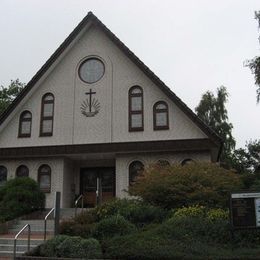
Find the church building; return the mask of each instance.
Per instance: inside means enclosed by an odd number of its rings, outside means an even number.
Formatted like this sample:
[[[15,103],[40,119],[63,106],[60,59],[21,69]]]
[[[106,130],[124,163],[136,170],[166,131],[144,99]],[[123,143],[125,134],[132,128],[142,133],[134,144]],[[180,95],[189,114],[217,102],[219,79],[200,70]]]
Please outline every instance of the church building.
[[[176,163],[183,164],[195,161],[218,162],[222,144],[220,138],[207,126],[140,60],[90,11],[86,16],[34,76],[10,106],[0,115],[0,186],[8,179],[29,176],[38,182],[42,191],[46,193],[46,208],[53,208],[55,191],[61,191],[61,207],[71,207],[76,197],[83,193],[86,206],[91,207],[97,204],[97,194],[101,202],[117,197],[121,198],[127,196],[127,189],[146,165],[157,163],[161,166]]]

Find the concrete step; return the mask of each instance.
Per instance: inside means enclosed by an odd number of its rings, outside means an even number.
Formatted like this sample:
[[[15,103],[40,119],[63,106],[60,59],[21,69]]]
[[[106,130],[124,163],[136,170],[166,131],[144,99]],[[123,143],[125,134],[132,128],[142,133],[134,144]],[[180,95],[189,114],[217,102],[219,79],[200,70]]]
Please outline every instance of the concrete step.
[[[0,259],[2,259],[4,257],[11,257],[13,256],[14,244],[14,240],[12,239],[6,239],[0,238]],[[18,239],[17,242],[16,251],[16,256],[24,254],[27,251],[28,247],[28,241],[25,239]],[[45,241],[42,239],[34,239],[30,241],[30,249],[32,249],[43,243]]]

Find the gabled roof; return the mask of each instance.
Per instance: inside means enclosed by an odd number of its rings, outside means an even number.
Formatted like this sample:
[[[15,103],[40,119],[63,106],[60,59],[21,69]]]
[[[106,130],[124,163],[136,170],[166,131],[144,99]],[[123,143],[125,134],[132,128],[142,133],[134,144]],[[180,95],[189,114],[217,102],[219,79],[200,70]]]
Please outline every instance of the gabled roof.
[[[120,50],[141,70],[149,77],[151,81],[155,83],[181,110],[217,145],[220,147],[222,146],[222,139],[210,128],[201,120],[198,117],[181,99],[176,96],[174,92],[161,81],[140,59],[126,46],[90,11],[85,17],[65,40],[46,62],[34,76],[11,104],[0,116],[0,126],[12,112],[15,108],[40,79],[47,71],[50,67],[59,57],[63,52],[76,37],[86,25],[90,22],[99,27]]]

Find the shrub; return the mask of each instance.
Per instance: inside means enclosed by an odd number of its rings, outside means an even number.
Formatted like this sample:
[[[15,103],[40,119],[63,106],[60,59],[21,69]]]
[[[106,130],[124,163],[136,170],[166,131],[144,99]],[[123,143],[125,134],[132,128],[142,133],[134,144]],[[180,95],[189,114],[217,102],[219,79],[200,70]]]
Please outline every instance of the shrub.
[[[83,238],[88,238],[92,237],[92,234],[95,227],[95,224],[81,224],[74,221],[76,220],[64,220],[66,221],[62,221],[60,225],[60,234],[64,235],[75,236],[79,236]]]
[[[116,199],[104,204],[97,208],[96,213],[99,220],[110,217],[116,215],[120,215],[132,223],[138,226],[142,226],[145,224],[156,223],[160,223],[166,217],[167,213],[166,211],[158,207],[153,206],[142,202],[138,200],[131,199]]]
[[[132,195],[141,197],[146,202],[165,208],[178,208],[182,206],[187,206],[196,204],[211,207],[227,207],[228,203],[229,194],[231,190],[235,190],[240,188],[242,184],[241,183],[240,177],[231,171],[222,168],[216,164],[208,163],[195,163],[182,166],[176,164],[166,168],[150,167],[145,169],[143,175],[138,178],[134,185],[130,187],[129,192]]]
[[[74,219],[75,222],[83,225],[86,224],[90,224],[95,223],[98,219],[96,212],[96,210],[94,209],[90,209],[92,210],[87,210],[82,212],[77,215],[76,216]]]
[[[173,210],[173,216],[178,217],[191,217],[200,218],[205,216],[205,214],[206,208],[203,206],[195,205],[193,206],[185,207],[175,210]]]
[[[99,239],[103,239],[110,238],[114,236],[118,236],[128,234],[133,232],[136,230],[135,226],[128,221],[123,217],[119,215],[115,215],[117,216],[112,216],[108,218],[106,218],[97,223],[97,224],[94,231],[94,236],[98,238]]]
[[[21,178],[17,178],[7,181],[5,185],[1,189],[0,194],[0,211],[3,219],[6,221],[31,212],[35,210],[44,208],[45,199],[45,195],[40,190],[38,183],[31,179],[27,177],[23,177]]]
[[[228,210],[224,210],[219,208],[217,209],[211,209],[207,211],[206,216],[210,221],[214,222],[220,220],[228,220],[229,214]]]
[[[47,257],[57,257],[58,255],[59,250],[58,247],[64,240],[68,238],[69,237],[64,235],[60,235],[53,238],[54,239],[46,240],[48,241],[44,244],[40,246],[40,251],[39,249],[40,256]]]
[[[52,239],[47,241],[46,243],[41,246],[39,252],[40,252],[40,256],[47,257],[56,257],[87,258],[87,259],[92,258],[101,258],[102,256],[101,248],[99,243],[96,239],[90,238],[92,239],[83,239],[79,237],[73,237],[61,235],[57,236]]]

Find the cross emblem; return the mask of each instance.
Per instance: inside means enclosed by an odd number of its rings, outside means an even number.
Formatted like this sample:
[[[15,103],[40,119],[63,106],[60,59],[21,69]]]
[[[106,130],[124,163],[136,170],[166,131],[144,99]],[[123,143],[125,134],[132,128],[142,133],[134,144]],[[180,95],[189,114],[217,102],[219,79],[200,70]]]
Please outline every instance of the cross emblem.
[[[92,95],[96,94],[96,92],[92,92],[92,89],[89,90],[91,91],[84,93],[87,95],[89,95],[89,112],[93,112],[91,111],[92,107]]]

